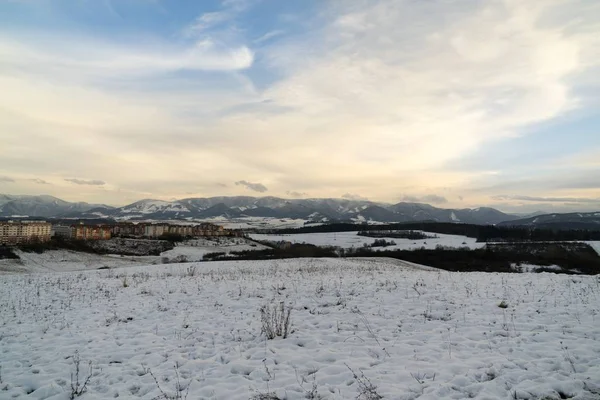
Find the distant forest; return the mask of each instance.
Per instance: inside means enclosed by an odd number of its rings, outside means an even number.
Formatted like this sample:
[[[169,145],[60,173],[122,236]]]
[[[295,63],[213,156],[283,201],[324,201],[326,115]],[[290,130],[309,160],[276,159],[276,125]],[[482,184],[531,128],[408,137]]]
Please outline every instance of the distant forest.
[[[454,223],[428,222],[401,223],[378,225],[359,225],[347,223],[338,223],[307,227],[270,230],[266,233],[288,234],[307,233],[326,233],[359,231],[364,232],[375,231],[419,230],[433,233],[459,235],[476,238],[478,242],[503,242],[544,241],[591,241],[600,240],[600,231],[580,230],[561,230],[520,227],[500,227],[489,225],[481,225]]]

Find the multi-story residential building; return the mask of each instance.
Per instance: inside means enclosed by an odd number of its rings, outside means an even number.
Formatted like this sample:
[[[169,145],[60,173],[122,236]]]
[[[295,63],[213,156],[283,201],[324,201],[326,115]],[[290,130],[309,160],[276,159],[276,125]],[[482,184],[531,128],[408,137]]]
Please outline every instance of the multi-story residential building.
[[[107,240],[111,238],[112,234],[112,227],[107,225],[96,225],[76,224],[63,226],[55,226],[54,229],[55,235],[80,240]]]
[[[50,240],[51,236],[51,224],[44,221],[10,221],[6,222],[0,222],[0,244],[17,244],[35,242],[45,242]]]
[[[169,225],[167,224],[149,224],[151,225],[146,225],[145,228],[144,236],[154,238],[160,237],[166,233],[169,233]]]
[[[145,232],[146,224],[142,223],[122,222],[112,226],[112,232],[113,236],[144,236]]]
[[[203,237],[226,236],[243,236],[243,233],[225,229],[221,226],[210,223],[192,224],[149,223],[141,222],[137,223],[127,222],[123,222],[112,226],[112,232],[114,236],[131,236],[157,238],[167,234],[177,234],[186,237]]]
[[[194,235],[194,226],[190,225],[170,225],[169,228],[169,233],[176,234],[178,234],[185,237],[190,237]]]

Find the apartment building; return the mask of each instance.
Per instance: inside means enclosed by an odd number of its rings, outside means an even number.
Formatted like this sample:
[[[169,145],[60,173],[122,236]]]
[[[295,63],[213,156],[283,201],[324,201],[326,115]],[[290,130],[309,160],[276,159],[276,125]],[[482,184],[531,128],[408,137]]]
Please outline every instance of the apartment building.
[[[107,240],[111,238],[112,234],[112,227],[107,225],[96,225],[76,224],[71,225],[61,226],[54,226],[54,231],[55,235],[72,239],[85,240]]]
[[[52,227],[51,224],[44,221],[11,221],[1,222],[0,220],[0,244],[9,245],[36,242],[45,242],[50,240]]]

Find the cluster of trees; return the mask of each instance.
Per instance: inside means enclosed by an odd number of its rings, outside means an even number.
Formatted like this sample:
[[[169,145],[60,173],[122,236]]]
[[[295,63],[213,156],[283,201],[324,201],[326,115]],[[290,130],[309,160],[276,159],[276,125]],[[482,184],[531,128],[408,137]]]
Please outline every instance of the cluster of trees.
[[[531,243],[521,246],[508,245],[492,246],[474,250],[467,248],[451,249],[440,246],[432,250],[425,249],[409,250],[383,250],[375,252],[364,248],[358,248],[351,254],[346,253],[347,256],[370,257],[387,257],[399,259],[446,270],[468,272],[474,271],[491,272],[515,272],[513,265],[528,264],[546,266],[556,265],[562,268],[563,273],[580,273],[593,275],[600,274],[600,258],[594,249],[587,244],[557,243]],[[541,268],[538,272],[546,271],[557,272],[556,270]]]
[[[384,239],[376,239],[374,242],[369,245],[366,246],[369,247],[385,247],[392,246],[396,245],[396,242],[392,241],[387,241]]]
[[[262,260],[275,259],[298,258],[312,258],[335,257],[339,257],[338,249],[331,247],[322,247],[309,244],[292,244],[287,248],[273,248],[261,250],[253,250],[235,251],[228,254],[218,252],[205,254],[202,258],[206,261],[225,260]]]
[[[347,223],[338,223],[316,226],[284,229],[275,231],[273,233],[287,234],[302,233],[349,232],[358,230],[363,233],[372,233],[376,231],[423,231],[443,234],[460,235],[475,238],[480,242],[511,241],[585,241],[600,240],[600,230],[568,230],[546,229],[523,227],[502,227],[490,225],[480,225],[457,223],[435,222],[415,222],[378,225],[358,225]]]
[[[0,260],[3,259],[19,259],[18,255],[16,255],[12,249],[12,248],[5,246],[0,245]]]
[[[396,238],[400,238],[414,240],[420,240],[438,238],[438,235],[428,235],[422,232],[413,230],[407,230],[395,231],[391,230],[387,231],[380,230],[374,231],[367,231],[363,230],[358,232],[359,236],[371,237],[382,238],[380,237]]]
[[[589,245],[582,243],[562,242],[550,242],[548,243],[533,243],[489,245],[481,249],[436,247],[435,249],[397,250],[380,249],[374,252],[371,247],[362,247],[350,249],[344,249],[332,247],[320,247],[308,244],[293,244],[288,248],[278,248],[255,251],[243,251],[227,254],[222,252],[206,254],[203,259],[207,261],[220,260],[258,260],[311,257],[387,257],[399,259],[451,271],[470,272],[474,271],[491,272],[516,272],[515,265],[530,264],[542,266],[537,272],[560,272],[572,274],[578,273],[594,275],[600,273],[600,257]],[[561,267],[561,272],[551,267],[555,265]],[[543,266],[549,266],[545,270]]]
[[[105,254],[109,251],[92,246],[90,241],[66,238],[59,236],[54,236],[50,241],[44,242],[35,241],[17,246],[22,252],[36,253],[40,254],[50,250],[57,250],[61,249],[88,253],[101,254]]]

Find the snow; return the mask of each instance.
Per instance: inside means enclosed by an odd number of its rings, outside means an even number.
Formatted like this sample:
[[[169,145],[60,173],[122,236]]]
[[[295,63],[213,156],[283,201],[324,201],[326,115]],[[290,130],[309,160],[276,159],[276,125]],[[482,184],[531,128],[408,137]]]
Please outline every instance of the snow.
[[[189,388],[189,399],[247,400],[257,393],[275,392],[281,399],[305,399],[314,385],[323,399],[356,399],[361,387],[351,371],[370,380],[383,399],[560,399],[597,399],[599,391],[600,325],[596,320],[600,305],[600,290],[597,277],[548,274],[495,274],[428,271],[405,266],[402,262],[383,259],[299,259],[275,261],[156,265],[113,270],[5,275],[0,282],[0,361],[2,376],[0,399],[18,398],[64,400],[69,398],[74,355],[79,352],[83,381],[91,361],[92,375],[82,400],[114,398],[139,399],[164,398],[162,391],[173,398],[178,378],[184,395]],[[260,307],[277,304],[291,305],[292,333],[287,339],[266,340],[261,333]]]
[[[281,218],[261,217],[241,217],[237,218],[221,217],[212,217],[214,218],[203,219],[200,221],[214,223],[222,226],[227,229],[271,229],[294,228],[304,227],[308,225],[312,226],[321,224],[310,223],[310,225],[306,219]]]
[[[541,269],[550,270],[562,271],[563,269],[562,267],[555,265],[550,265],[544,266],[529,264],[523,264],[523,263],[518,265],[516,264],[512,264],[511,267],[513,270],[521,272],[535,272]]]
[[[453,222],[460,222],[460,219],[456,216],[457,215],[453,212],[452,211],[450,217]]]
[[[212,239],[196,239],[179,243],[174,249],[162,252],[159,256],[123,256],[112,254],[102,255],[64,250],[48,250],[41,254],[16,251],[21,260],[0,260],[0,273],[17,272],[61,272],[70,271],[93,270],[100,268],[110,268],[127,267],[152,264],[161,264],[165,262],[179,262],[185,257],[186,261],[201,261],[206,253],[221,252],[228,254],[235,251],[254,250],[261,250],[267,247],[244,238],[230,238],[224,237]]]
[[[238,251],[255,250],[262,250],[268,247],[242,238],[237,239],[223,238],[217,241],[213,240],[200,239],[187,241],[183,244],[177,245],[174,249],[161,253],[161,258],[167,257],[170,260],[175,260],[181,257],[185,257],[189,261],[201,261],[206,253],[218,252],[229,253]]]
[[[586,241],[588,242],[583,242],[591,246],[598,254],[600,257],[600,241]]]
[[[36,253],[28,253],[20,251],[15,251],[21,260],[0,260],[0,272],[56,272],[67,271],[94,270],[103,267],[113,268],[147,264],[158,262],[159,257],[133,257],[127,256],[123,257],[117,256],[91,254],[66,250],[51,250],[40,254]]]
[[[371,245],[377,238],[356,235],[359,232],[336,232],[334,233],[317,233],[295,234],[250,234],[250,238],[261,241],[263,240],[270,241],[289,241],[293,243],[306,243],[321,246],[335,246],[344,248],[361,247],[365,244]],[[372,248],[375,250],[408,250],[424,248],[429,249],[435,249],[438,245],[455,248],[466,247],[473,249],[485,247],[485,243],[478,243],[476,239],[458,235],[451,235],[423,232],[431,236],[435,235],[439,237],[434,239],[416,240],[393,238],[384,237],[385,241],[394,241],[396,245],[379,248]]]

